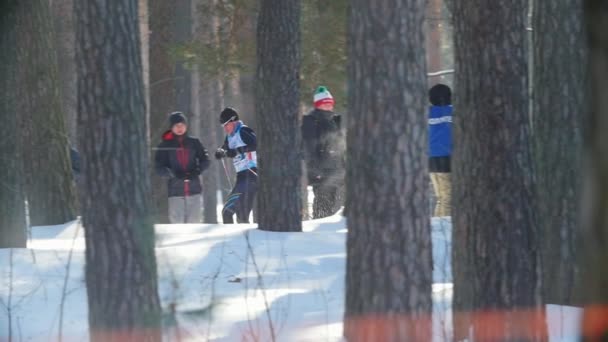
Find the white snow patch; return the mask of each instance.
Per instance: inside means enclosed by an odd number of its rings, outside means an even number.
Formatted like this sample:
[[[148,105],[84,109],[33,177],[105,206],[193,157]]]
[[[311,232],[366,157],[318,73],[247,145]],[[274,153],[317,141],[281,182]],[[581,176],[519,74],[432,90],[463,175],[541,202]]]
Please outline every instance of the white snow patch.
[[[303,222],[303,233],[279,233],[259,231],[254,224],[242,225],[202,224],[156,225],[156,250],[159,275],[159,291],[164,311],[174,304],[177,311],[177,324],[166,324],[166,340],[171,341],[177,333],[183,341],[213,340],[220,341],[269,340],[271,328],[279,341],[342,341],[342,325],[344,305],[347,221],[338,214],[322,219]],[[38,341],[57,340],[62,292],[65,296],[62,330],[65,342],[88,340],[86,287],[84,281],[84,231],[75,220],[62,226],[34,227],[27,249],[10,250],[0,250],[0,341],[8,339],[8,305],[10,296],[13,340]],[[451,218],[432,218],[433,256],[434,260],[433,313],[434,341],[450,341],[452,320],[451,304],[453,291],[450,260]],[[580,309],[548,305],[549,330],[553,341],[574,341],[579,325]],[[64,286],[70,252],[72,253],[69,276]]]

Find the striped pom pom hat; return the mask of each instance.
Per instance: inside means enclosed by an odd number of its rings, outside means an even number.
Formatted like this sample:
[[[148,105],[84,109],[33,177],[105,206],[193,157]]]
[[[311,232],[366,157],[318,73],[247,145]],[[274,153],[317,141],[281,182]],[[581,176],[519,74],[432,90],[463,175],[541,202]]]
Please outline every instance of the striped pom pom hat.
[[[322,105],[325,104],[335,104],[333,97],[327,88],[327,87],[323,86],[319,86],[315,92],[314,97],[314,104],[315,108],[317,108]]]

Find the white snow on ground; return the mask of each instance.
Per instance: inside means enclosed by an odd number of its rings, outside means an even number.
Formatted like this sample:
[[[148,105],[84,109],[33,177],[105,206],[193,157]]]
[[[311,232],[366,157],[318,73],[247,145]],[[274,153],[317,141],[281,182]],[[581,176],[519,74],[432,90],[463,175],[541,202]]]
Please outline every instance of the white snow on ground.
[[[165,315],[165,341],[268,341],[272,330],[279,341],[341,341],[344,300],[346,221],[342,216],[336,215],[328,218],[304,222],[304,233],[273,233],[255,230],[255,225],[223,225],[219,224],[157,225],[157,257],[159,273],[159,290]],[[64,341],[87,341],[87,305],[84,278],[84,247],[83,230],[75,221],[66,225],[33,228],[29,249],[0,250],[0,341],[8,341],[10,316],[13,341],[56,341],[61,327]],[[450,262],[451,221],[447,218],[432,218],[434,270],[433,302],[434,341],[450,341],[452,292]],[[553,341],[575,341],[580,309],[548,305],[549,327]],[[172,318],[169,308],[173,305],[177,314]]]

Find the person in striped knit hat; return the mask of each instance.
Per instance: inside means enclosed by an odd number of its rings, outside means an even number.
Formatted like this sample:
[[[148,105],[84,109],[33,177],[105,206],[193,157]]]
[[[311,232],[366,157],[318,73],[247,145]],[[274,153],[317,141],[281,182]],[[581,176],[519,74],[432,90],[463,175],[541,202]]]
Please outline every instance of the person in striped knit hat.
[[[313,97],[314,105],[314,110],[303,117],[301,129],[303,144],[303,154],[306,165],[309,184],[313,187],[314,196],[313,209],[313,218],[323,218],[334,214],[341,208],[343,200],[345,147],[344,135],[340,126],[341,116],[333,113],[335,100],[326,86],[319,86],[316,90]]]

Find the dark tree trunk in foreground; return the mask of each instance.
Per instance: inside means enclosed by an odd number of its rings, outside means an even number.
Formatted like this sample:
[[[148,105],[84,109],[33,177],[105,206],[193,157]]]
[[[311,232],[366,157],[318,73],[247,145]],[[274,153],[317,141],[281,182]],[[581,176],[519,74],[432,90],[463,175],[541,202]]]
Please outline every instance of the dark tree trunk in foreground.
[[[257,35],[257,59],[256,114],[258,145],[259,174],[258,207],[259,228],[263,230],[280,231],[301,231],[301,202],[299,185],[301,176],[300,157],[296,147],[300,145],[300,133],[298,121],[299,113],[300,24],[300,0],[262,0],[258,22]]]
[[[146,140],[145,105],[139,37],[137,0],[120,1],[90,0],[77,1],[75,15],[77,19],[77,58],[78,68],[80,145],[83,151],[83,199],[86,248],[86,277],[91,337],[93,341],[160,341],[160,307],[157,289],[157,275],[154,248],[154,234],[149,211],[149,161]]]
[[[605,27],[608,20],[608,2],[601,0],[585,0],[585,18],[587,25],[587,41],[589,45],[590,60],[591,108],[585,129],[585,171],[586,189],[583,205],[584,210],[582,256],[584,277],[582,281],[586,305],[583,321],[583,330],[587,335],[589,341],[603,341],[608,340],[608,273],[606,269],[608,262],[608,197],[608,144],[606,131],[608,127],[608,97],[605,92],[608,87],[608,32]]]
[[[16,53],[14,48],[17,34],[15,24],[17,0],[8,0],[0,3],[0,119],[1,123],[0,128],[0,159],[2,163],[0,170],[0,248],[21,248],[26,247],[26,228],[23,190],[21,184],[22,179],[21,146],[19,142],[20,133],[18,129],[19,125],[18,112],[16,102],[18,95],[15,88],[16,66],[17,62]]]
[[[533,118],[539,227],[541,235],[543,266],[543,298],[546,303],[572,305],[579,303],[577,292],[578,270],[575,252],[579,242],[579,221],[580,191],[583,179],[582,170],[582,119],[587,110],[587,45],[585,40],[582,2],[567,0],[536,1],[534,12],[534,57]]]
[[[26,196],[28,200],[31,225],[50,225],[61,224],[75,219],[75,208],[76,200],[69,156],[68,141],[59,83],[51,11],[49,2],[45,0],[20,1],[17,10],[16,26],[18,37],[16,43],[18,63],[17,87],[18,109],[14,114],[21,118],[21,128],[19,132],[23,149],[22,157],[24,165],[23,174]]]
[[[533,167],[528,109],[528,76],[525,19],[528,2],[524,0],[499,0],[490,2],[478,0],[458,0],[453,3],[456,73],[455,119],[454,129],[455,149],[452,162],[453,196],[453,272],[454,278],[455,340],[463,339],[469,332],[469,322],[460,320],[465,312],[472,310],[477,316],[472,322],[474,339],[481,341],[496,338],[507,340],[534,340],[542,326],[539,322],[540,286],[539,245],[534,209]],[[482,312],[497,311],[503,316],[493,324],[488,324]],[[524,337],[518,335],[523,326],[530,327],[534,328]],[[530,310],[530,316],[512,310]]]
[[[343,333],[349,341],[431,341],[430,315],[431,311],[432,269],[430,217],[428,201],[427,121],[425,114],[426,92],[424,28],[425,0],[386,0],[378,2],[356,0],[351,3],[349,30],[349,94],[347,152],[347,196],[346,209],[348,220],[345,328]]]

